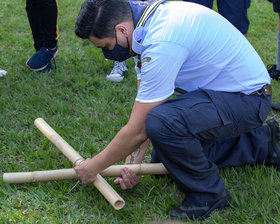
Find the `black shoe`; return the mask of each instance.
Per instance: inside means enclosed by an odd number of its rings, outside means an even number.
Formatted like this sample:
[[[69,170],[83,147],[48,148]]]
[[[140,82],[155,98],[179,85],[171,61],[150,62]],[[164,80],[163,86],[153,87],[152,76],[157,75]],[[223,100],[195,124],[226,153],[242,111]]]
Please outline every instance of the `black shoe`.
[[[272,109],[280,111],[280,103],[276,102],[272,102],[274,103],[271,103],[271,107]]]
[[[279,80],[280,75],[280,71],[278,70],[276,70],[276,65],[268,65],[267,68],[269,74],[272,79]]]
[[[208,206],[207,205],[203,206],[198,206],[190,205],[187,201],[187,199],[184,200],[180,206],[170,211],[170,217],[176,219],[184,220],[191,219],[191,220],[199,218],[205,218],[215,209],[221,209],[229,205],[229,201],[231,200],[231,196],[227,190],[225,190],[220,198]]]
[[[267,158],[265,162],[265,165],[271,166],[275,167],[278,172],[280,169],[280,143],[279,145],[280,137],[280,131],[278,122],[274,119],[270,119],[263,124],[266,134],[268,138],[268,153]]]

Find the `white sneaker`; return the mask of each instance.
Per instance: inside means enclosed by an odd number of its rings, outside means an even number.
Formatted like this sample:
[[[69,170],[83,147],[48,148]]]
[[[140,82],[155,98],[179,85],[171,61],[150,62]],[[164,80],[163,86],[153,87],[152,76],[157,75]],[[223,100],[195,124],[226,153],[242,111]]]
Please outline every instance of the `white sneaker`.
[[[1,69],[0,70],[0,77],[2,77],[6,75],[7,73],[5,70]]]
[[[114,82],[120,82],[124,80],[124,72],[128,70],[126,66],[125,60],[124,62],[122,62],[114,61],[114,66],[111,72],[106,77],[106,79],[111,81]]]

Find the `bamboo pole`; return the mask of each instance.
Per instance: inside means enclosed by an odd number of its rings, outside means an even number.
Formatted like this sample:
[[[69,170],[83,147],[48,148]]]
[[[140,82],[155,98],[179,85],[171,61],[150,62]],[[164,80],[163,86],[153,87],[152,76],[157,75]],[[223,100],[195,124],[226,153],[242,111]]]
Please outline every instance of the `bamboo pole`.
[[[105,177],[109,176],[113,176],[115,177],[120,176],[120,169],[123,168],[127,167],[132,170],[135,174],[140,175],[158,175],[167,174],[168,172],[162,163],[153,163],[149,164],[135,164],[117,165],[113,165],[102,171],[101,172],[100,174]]]
[[[18,184],[21,183],[40,182],[51,181],[62,180],[66,180],[77,179],[77,176],[75,171],[73,167],[69,169],[65,169],[51,170],[42,171],[24,172],[18,172],[4,173],[3,176],[3,181],[9,183],[14,183]]]
[[[68,169],[62,169],[42,171],[25,172],[21,172],[3,173],[3,181],[9,183],[19,183],[42,182],[49,181],[66,180],[77,179],[76,171],[72,168]],[[161,163],[156,163],[154,164],[140,164],[118,165],[114,165],[109,167],[101,172],[100,171],[100,175],[104,177],[115,177],[120,176],[120,169],[126,167],[132,170],[135,174],[140,175],[160,175],[168,173],[163,164]]]
[[[34,122],[35,126],[57,147],[76,167],[78,165],[84,160],[83,157],[76,151],[57,133],[41,118],[37,118]],[[122,208],[125,204],[124,200],[120,197],[117,193],[105,180],[100,174],[98,174],[96,179],[93,184],[115,209],[118,210]]]

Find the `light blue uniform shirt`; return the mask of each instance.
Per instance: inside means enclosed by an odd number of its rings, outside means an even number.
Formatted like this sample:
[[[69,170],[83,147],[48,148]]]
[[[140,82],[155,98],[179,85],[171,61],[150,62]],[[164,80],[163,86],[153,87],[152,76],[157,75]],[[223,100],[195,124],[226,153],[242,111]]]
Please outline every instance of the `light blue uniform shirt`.
[[[199,89],[208,89],[218,91],[250,93],[255,91],[261,89],[263,85],[270,83],[270,78],[266,69],[262,61],[257,53],[245,37],[232,25],[227,20],[217,13],[203,6],[197,4],[185,2],[165,2],[159,6],[151,18],[147,20],[146,24],[135,29],[133,35],[132,50],[141,56],[142,65],[141,70],[141,83],[137,94],[136,101],[147,103],[160,101],[165,99],[172,95],[176,87],[181,88],[187,91],[193,91]]]

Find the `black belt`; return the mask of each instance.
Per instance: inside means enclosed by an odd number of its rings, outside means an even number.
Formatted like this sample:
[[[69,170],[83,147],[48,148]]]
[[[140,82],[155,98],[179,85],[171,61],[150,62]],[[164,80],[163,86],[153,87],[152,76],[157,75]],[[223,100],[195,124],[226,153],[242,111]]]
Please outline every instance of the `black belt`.
[[[264,85],[260,90],[255,91],[248,95],[261,95],[263,94],[263,90],[265,91],[265,95],[267,96],[271,96],[272,94],[272,89],[270,84],[268,84]]]

